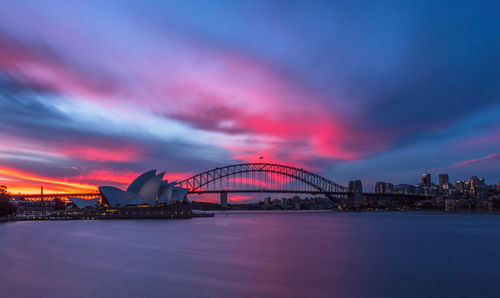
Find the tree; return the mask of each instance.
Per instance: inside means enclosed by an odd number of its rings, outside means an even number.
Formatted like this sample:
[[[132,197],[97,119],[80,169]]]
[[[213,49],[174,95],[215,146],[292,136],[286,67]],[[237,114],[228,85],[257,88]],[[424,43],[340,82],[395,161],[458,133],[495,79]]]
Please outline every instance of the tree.
[[[16,210],[16,208],[9,202],[10,196],[7,190],[6,186],[1,185],[0,188],[0,217],[3,217],[15,214]]]
[[[66,208],[66,204],[59,198],[56,198],[54,201],[54,210],[64,210]]]
[[[0,185],[0,199],[4,199],[8,197],[8,193],[7,188],[5,185]]]

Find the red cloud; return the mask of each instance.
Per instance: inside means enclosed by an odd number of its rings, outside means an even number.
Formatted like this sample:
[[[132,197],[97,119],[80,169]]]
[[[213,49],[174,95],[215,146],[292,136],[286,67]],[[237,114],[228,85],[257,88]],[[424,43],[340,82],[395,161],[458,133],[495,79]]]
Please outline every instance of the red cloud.
[[[499,160],[500,158],[500,153],[493,153],[481,158],[468,160],[460,162],[454,164],[454,166],[459,167],[465,166],[469,166],[485,162],[485,161],[494,160]]]
[[[246,144],[229,144],[226,148],[246,147],[243,151],[231,150],[235,158],[241,158],[248,151],[266,151],[267,157],[280,161],[298,159],[306,163],[308,159],[307,155],[322,158],[345,160],[356,160],[385,149],[396,132],[362,130],[353,125],[348,111],[342,109],[342,102],[323,98],[301,86],[282,73],[263,63],[250,57],[224,52],[214,53],[212,63],[200,63],[190,72],[182,72],[169,80],[168,87],[164,90],[165,97],[178,100],[177,104],[169,107],[163,112],[168,116],[187,122],[197,128],[225,133],[230,135],[244,136],[250,139],[258,139],[259,147],[251,141]],[[284,154],[279,146],[286,142],[300,142],[302,147]],[[188,64],[186,68],[194,67]]]
[[[139,110],[184,121],[196,128],[225,134],[233,141],[223,144],[213,144],[228,149],[234,158],[245,161],[256,161],[263,154],[266,162],[289,163],[312,170],[311,163],[319,159],[338,160],[356,160],[385,149],[394,132],[361,130],[350,124],[352,115],[341,107],[346,103],[339,98],[324,98],[301,84],[277,67],[251,56],[178,36],[168,40],[157,38],[149,41],[156,50],[143,59],[127,59],[127,65],[101,55],[107,51],[96,51],[91,60],[77,51],[61,55],[45,44],[25,43],[4,34],[6,42],[0,42],[0,69],[19,71],[34,82],[41,83],[65,94],[74,95],[71,100],[92,100],[109,107],[118,105],[124,109],[129,108],[132,114]],[[68,157],[97,162],[141,160],[144,155],[141,147],[106,144],[66,143],[56,144],[53,150]],[[119,73],[135,79],[131,82],[121,77],[102,78],[100,73]],[[109,45],[92,44],[94,48],[113,46]],[[110,67],[107,71],[95,71],[105,66]],[[205,53],[208,59],[200,59],[200,53]],[[75,41],[82,36],[76,32]],[[80,61],[87,61],[84,68]]]
[[[136,161],[141,159],[142,155],[141,149],[137,146],[126,145],[124,146],[119,146],[108,144],[99,148],[95,147],[75,144],[63,144],[60,153],[65,156],[76,159],[81,159],[90,161],[103,162],[117,162]]]
[[[285,185],[293,179],[291,177],[274,173],[266,173],[268,180],[266,181],[264,177],[257,174],[255,175],[249,172],[248,180],[245,176],[247,174],[242,174],[243,176],[232,176],[227,178],[228,180],[229,189],[233,189],[232,183],[235,183],[236,187],[243,185],[244,188],[247,185],[253,188],[258,187],[264,189],[276,189],[280,187],[280,185]]]

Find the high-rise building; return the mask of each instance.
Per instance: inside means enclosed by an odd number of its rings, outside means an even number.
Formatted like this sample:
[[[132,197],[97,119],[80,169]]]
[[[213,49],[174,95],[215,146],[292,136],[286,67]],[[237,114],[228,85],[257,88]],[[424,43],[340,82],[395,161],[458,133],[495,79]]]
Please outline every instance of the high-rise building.
[[[348,205],[350,205],[350,207],[354,207],[357,208],[363,205],[363,191],[362,184],[361,180],[352,180],[354,181],[349,181],[348,186],[348,191],[352,193],[348,197]]]
[[[449,182],[449,175],[447,174],[439,174],[439,187],[442,188],[443,188],[443,186]]]
[[[395,186],[394,187],[394,193],[401,194],[415,194],[417,191],[415,187],[415,186],[407,184],[399,184]]]
[[[283,209],[287,209],[288,207],[288,199],[286,198],[282,198],[281,201],[281,206]]]
[[[390,183],[382,182],[377,182],[375,185],[375,193],[393,193],[394,191],[394,184]]]
[[[386,189],[386,183],[384,182],[376,182],[375,187],[375,193],[385,193]]]
[[[426,172],[422,174],[421,183],[422,186],[430,187],[431,185],[431,174]]]
[[[349,181],[348,187],[348,191],[351,192],[363,192],[362,185],[362,184],[361,180],[351,180],[353,181]]]
[[[392,183],[387,183],[386,186],[386,193],[394,193],[394,184]]]
[[[453,185],[451,183],[447,182],[448,183],[444,183],[442,187],[441,187],[444,193],[446,193],[451,194],[451,193],[453,189]]]
[[[483,196],[485,194],[486,188],[486,184],[484,178],[478,178],[477,176],[473,176],[469,179],[470,191],[471,193],[479,196]]]

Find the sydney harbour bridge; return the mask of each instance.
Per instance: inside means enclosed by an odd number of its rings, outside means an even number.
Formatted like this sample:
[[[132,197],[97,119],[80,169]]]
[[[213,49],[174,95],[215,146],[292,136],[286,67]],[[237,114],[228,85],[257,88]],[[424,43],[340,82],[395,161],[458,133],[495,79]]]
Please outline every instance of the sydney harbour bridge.
[[[424,196],[403,194],[390,194],[360,193],[360,190],[350,189],[319,175],[300,168],[286,165],[270,163],[244,163],[220,167],[203,172],[181,181],[177,182],[177,186],[190,189],[188,194],[219,194],[227,197],[227,193],[285,193],[319,195],[324,195],[339,204],[345,204],[356,196],[368,196],[372,197],[382,196],[405,201],[416,201]],[[99,193],[93,193],[74,193],[13,195],[18,198],[30,200],[43,199],[49,200],[57,198],[66,198],[70,195],[85,198],[91,198],[100,197]]]

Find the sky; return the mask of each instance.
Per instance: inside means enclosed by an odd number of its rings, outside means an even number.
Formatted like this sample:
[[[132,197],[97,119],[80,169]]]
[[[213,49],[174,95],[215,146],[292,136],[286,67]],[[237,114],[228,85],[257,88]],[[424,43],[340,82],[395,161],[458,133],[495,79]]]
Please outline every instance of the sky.
[[[225,1],[0,1],[0,183],[15,193],[37,193],[42,184],[46,192],[95,191],[98,184],[124,187],[138,174],[151,169],[165,171],[167,180],[174,181],[220,166],[256,161],[286,164],[310,170],[342,185],[353,179],[361,179],[365,190],[370,192],[377,181],[416,184],[426,169],[437,183],[438,173],[448,173],[451,180],[466,179],[473,175],[485,178],[488,184],[497,184],[500,176],[500,3],[495,1]]]

